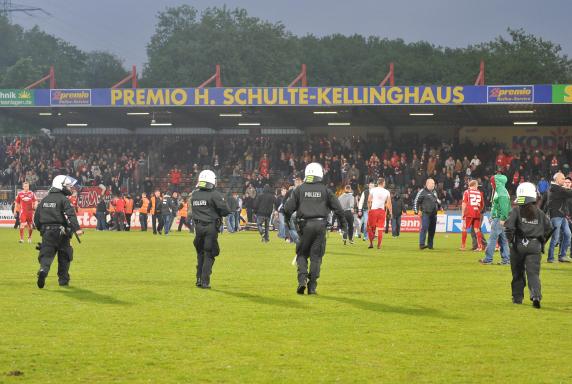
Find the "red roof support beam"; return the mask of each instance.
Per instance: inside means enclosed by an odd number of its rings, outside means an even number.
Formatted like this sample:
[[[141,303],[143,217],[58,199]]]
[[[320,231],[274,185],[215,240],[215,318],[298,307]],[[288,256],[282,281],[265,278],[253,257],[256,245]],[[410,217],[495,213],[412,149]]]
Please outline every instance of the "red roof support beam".
[[[299,85],[302,87],[307,87],[308,83],[307,82],[307,68],[306,64],[302,64],[301,71],[299,75],[290,83],[288,87],[293,87],[297,85],[298,83],[302,83]]]
[[[138,87],[137,74],[136,66],[134,65],[133,64],[131,74],[126,77],[111,87],[113,89],[117,88],[130,81],[131,81],[132,88],[136,88]]]
[[[216,64],[215,74],[208,79],[200,85],[198,86],[199,90],[203,88],[214,81],[216,87],[222,87],[221,74],[221,69],[219,64]]]
[[[50,66],[49,74],[37,81],[24,88],[27,89],[31,89],[41,84],[47,80],[50,80],[49,87],[50,85],[50,89],[55,89],[56,87],[55,72],[53,64],[52,66]]]
[[[482,86],[486,85],[485,84],[485,64],[484,60],[481,59],[480,64],[480,69],[479,73],[475,82],[475,86],[481,85]]]
[[[390,62],[389,67],[389,71],[385,78],[382,81],[379,86],[385,86],[389,80],[389,86],[393,86],[395,85],[394,68],[394,63],[392,62]]]

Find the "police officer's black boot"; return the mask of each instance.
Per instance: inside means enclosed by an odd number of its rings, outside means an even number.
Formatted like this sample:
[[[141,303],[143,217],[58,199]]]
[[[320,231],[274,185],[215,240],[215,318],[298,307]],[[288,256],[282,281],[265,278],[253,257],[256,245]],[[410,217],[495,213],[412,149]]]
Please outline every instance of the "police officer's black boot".
[[[539,299],[533,299],[533,307],[537,309],[540,309],[541,308],[540,301]]]
[[[317,282],[315,281],[310,281],[308,285],[308,295],[316,295],[317,293],[317,289],[316,291],[317,286]]]
[[[47,272],[46,272],[41,269],[40,269],[37,274],[37,285],[40,289],[44,288],[45,284],[45,280],[47,276]]]

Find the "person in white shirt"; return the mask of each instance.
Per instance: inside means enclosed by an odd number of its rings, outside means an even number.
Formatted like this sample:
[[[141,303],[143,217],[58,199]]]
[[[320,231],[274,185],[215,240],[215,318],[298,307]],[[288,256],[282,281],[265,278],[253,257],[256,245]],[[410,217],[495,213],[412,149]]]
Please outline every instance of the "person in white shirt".
[[[369,191],[375,187],[375,184],[372,182],[370,182],[367,189],[362,192],[358,204],[358,217],[360,220],[360,230],[363,234],[363,241],[367,241],[368,231],[367,227],[368,217],[368,203]]]
[[[378,180],[377,187],[370,190],[368,200],[368,237],[370,242],[369,249],[373,248],[373,238],[376,233],[378,237],[377,244],[377,249],[380,249],[383,236],[383,231],[386,221],[386,215],[388,211],[391,216],[392,212],[392,208],[390,192],[385,187],[385,178],[379,178]]]

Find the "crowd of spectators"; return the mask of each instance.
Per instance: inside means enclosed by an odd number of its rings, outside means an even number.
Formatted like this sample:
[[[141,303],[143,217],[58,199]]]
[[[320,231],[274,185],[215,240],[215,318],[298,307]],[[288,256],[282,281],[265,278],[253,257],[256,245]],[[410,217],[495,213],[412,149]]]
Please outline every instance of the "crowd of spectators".
[[[562,142],[559,147],[551,150],[508,149],[496,142],[466,143],[443,142],[435,139],[419,141],[408,138],[392,143],[381,137],[349,137],[301,136],[247,137],[157,136],[60,136],[53,138],[47,136],[5,137],[0,139],[0,189],[13,187],[27,180],[33,188],[48,186],[55,175],[62,173],[73,175],[84,185],[105,185],[115,194],[122,192],[138,193],[144,191],[150,194],[154,189],[190,191],[198,171],[208,167],[215,171],[227,189],[235,190],[254,199],[266,184],[278,187],[286,183],[291,183],[294,177],[301,174],[308,163],[318,161],[324,166],[325,182],[336,190],[349,183],[356,193],[370,180],[384,176],[390,189],[401,192],[405,202],[409,202],[428,177],[436,179],[437,190],[445,205],[458,204],[469,179],[478,179],[488,202],[492,189],[488,178],[501,168],[509,180],[508,189],[512,194],[521,181],[537,182],[559,170],[569,175],[572,153],[569,142]]]

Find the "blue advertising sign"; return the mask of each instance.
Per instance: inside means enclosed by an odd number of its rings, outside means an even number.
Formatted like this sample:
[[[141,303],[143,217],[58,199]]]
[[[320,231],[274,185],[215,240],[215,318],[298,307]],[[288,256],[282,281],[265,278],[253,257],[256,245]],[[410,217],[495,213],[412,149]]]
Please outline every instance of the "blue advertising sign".
[[[507,103],[511,104],[530,103],[534,103],[534,86],[530,85],[525,85],[523,86],[487,86],[487,103]]]
[[[161,88],[85,89],[56,89],[52,90],[38,89],[34,93],[35,106],[93,106],[112,107],[211,106],[215,107],[220,106],[236,107],[247,106],[312,106],[317,107],[373,105],[385,106],[398,105],[480,105],[506,103],[552,103],[552,85],[525,85],[523,86],[395,86],[391,87],[367,86],[301,87],[294,88],[286,87],[258,87],[252,88],[244,87],[222,88]]]
[[[55,106],[66,106],[91,105],[91,89],[51,89],[50,92],[50,105]]]

